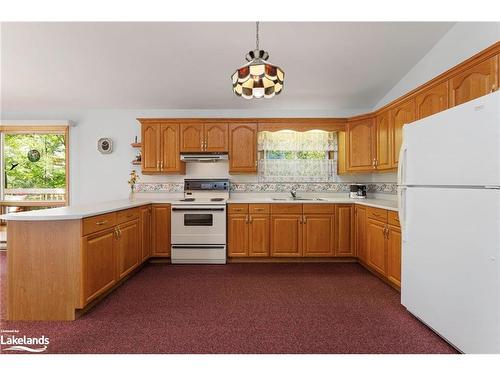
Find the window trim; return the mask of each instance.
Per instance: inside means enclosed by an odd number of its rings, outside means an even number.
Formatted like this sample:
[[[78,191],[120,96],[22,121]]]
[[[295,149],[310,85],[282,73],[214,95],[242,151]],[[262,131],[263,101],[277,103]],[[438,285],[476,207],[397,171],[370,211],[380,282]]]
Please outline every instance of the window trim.
[[[65,170],[66,176],[65,197],[65,201],[5,201],[3,192],[4,186],[3,177],[0,183],[1,187],[0,196],[0,207],[11,206],[37,207],[50,206],[56,207],[67,206],[70,204],[70,197],[69,193],[70,189],[70,172],[69,168],[70,162],[70,154],[69,147],[70,143],[69,130],[69,125],[50,126],[40,125],[14,125],[16,126],[0,125],[1,147],[3,147],[3,140],[4,134],[30,134],[34,133],[43,134],[63,134],[65,138]],[[1,150],[0,165],[1,170],[3,171],[3,150]]]

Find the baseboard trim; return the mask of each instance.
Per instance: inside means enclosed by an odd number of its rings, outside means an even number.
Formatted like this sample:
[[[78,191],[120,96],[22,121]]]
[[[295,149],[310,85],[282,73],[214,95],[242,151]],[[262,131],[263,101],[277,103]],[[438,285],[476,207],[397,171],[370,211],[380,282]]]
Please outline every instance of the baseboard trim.
[[[357,259],[353,257],[331,258],[322,258],[318,257],[304,258],[282,257],[282,258],[271,257],[253,258],[237,258],[233,257],[227,259],[227,263],[356,263]]]

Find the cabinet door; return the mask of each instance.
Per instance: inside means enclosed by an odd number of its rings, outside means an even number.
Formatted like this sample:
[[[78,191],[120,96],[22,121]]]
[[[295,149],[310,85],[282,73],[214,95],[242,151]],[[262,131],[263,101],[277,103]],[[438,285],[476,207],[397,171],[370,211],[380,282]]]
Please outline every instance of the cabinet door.
[[[347,165],[348,171],[370,171],[374,169],[374,161],[376,156],[375,151],[375,133],[374,118],[368,118],[347,123],[346,132]]]
[[[485,95],[498,89],[498,55],[490,58],[452,77],[449,82],[449,95],[450,107],[456,106],[479,97]]]
[[[336,256],[355,256],[354,247],[354,209],[352,204],[339,204],[335,206],[335,211],[336,243],[336,250],[335,252]]]
[[[366,263],[366,208],[358,205],[356,205],[355,210],[355,250],[356,254],[360,260],[364,263]]]
[[[229,124],[229,173],[257,173],[257,124],[253,123],[238,123],[236,124]]]
[[[228,123],[208,123],[204,125],[205,151],[214,152],[228,152]]]
[[[326,257],[334,255],[335,243],[335,216],[326,214],[306,214],[303,219],[303,255],[307,257]]]
[[[270,216],[267,214],[252,214],[249,218],[250,223],[249,228],[248,255],[253,257],[260,256],[268,257],[270,252],[269,250],[270,242]]]
[[[142,150],[141,155],[142,165],[142,173],[160,172],[160,161],[161,157],[160,152],[160,128],[159,124],[143,124],[141,128],[141,136]]]
[[[121,278],[125,276],[135,269],[139,265],[141,257],[141,246],[140,237],[141,229],[138,218],[123,224],[118,226],[119,237],[117,242],[118,264],[118,277]]]
[[[171,224],[170,226],[171,215],[170,204],[160,204],[152,206],[152,256],[170,256],[171,240]]]
[[[168,173],[185,173],[185,163],[180,161],[180,125],[172,123],[161,124],[161,161],[160,166],[161,172]]]
[[[417,95],[415,100],[416,110],[416,119],[418,120],[445,110],[448,108],[448,82],[443,82],[443,83],[433,86],[425,90],[421,93]]]
[[[228,256],[233,257],[244,257],[248,256],[249,231],[248,224],[248,214],[232,214],[228,216]]]
[[[143,261],[148,258],[151,254],[151,206],[141,207],[140,213],[141,233],[141,260]]]
[[[414,98],[408,101],[403,103],[395,108],[391,110],[391,168],[397,168],[399,159],[399,154],[402,143],[402,129],[404,125],[413,122],[415,119],[415,103]]]
[[[395,284],[400,287],[401,285],[401,232],[400,228],[395,226],[390,225],[388,226],[387,255],[387,276],[389,280]]]
[[[367,264],[376,271],[383,275],[387,275],[386,254],[386,243],[385,232],[386,224],[381,222],[370,219],[368,219],[367,224]]]
[[[302,256],[302,215],[296,214],[285,215],[271,215],[271,256],[278,257],[297,257]]]
[[[390,144],[391,140],[390,133],[390,111],[385,111],[376,116],[376,170],[385,170],[391,168],[390,151]]]
[[[84,305],[103,293],[115,284],[117,279],[116,265],[115,246],[116,236],[114,227],[105,231],[96,234],[83,237],[82,245],[83,257],[83,299]]]
[[[181,133],[180,137],[181,141],[180,152],[199,152],[203,150],[203,124],[199,123],[186,123],[180,125]]]

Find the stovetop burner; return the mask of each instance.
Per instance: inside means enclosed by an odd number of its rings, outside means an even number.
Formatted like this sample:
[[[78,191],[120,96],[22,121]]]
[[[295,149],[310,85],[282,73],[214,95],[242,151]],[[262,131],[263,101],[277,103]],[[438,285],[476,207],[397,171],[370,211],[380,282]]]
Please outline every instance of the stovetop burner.
[[[183,198],[185,199],[180,199],[180,201],[185,202],[190,202],[195,201],[195,198]]]
[[[218,198],[211,198],[210,201],[218,202],[220,201],[224,201],[224,198],[220,197],[216,197]]]

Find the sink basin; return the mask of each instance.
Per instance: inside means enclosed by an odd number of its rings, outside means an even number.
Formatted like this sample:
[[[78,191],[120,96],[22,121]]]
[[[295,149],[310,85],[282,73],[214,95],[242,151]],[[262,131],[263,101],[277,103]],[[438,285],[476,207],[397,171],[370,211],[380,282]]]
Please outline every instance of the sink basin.
[[[272,200],[279,201],[324,201],[327,199],[323,198],[304,198],[300,197],[294,198],[288,197],[284,198],[278,197],[273,197]]]

